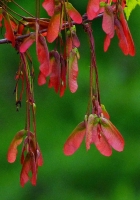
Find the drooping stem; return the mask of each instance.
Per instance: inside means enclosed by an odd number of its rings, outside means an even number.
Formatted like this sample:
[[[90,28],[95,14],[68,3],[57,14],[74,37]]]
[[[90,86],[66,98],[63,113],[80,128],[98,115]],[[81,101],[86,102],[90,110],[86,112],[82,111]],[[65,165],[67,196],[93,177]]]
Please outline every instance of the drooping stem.
[[[34,136],[34,141],[37,148],[36,130],[36,120],[35,113],[36,107],[34,99],[33,82],[33,66],[30,67],[28,63],[28,58],[30,62],[32,65],[32,62],[29,57],[28,54],[20,53],[22,63],[26,81],[26,123],[25,128],[27,131],[28,139],[29,149],[30,151],[30,138],[31,120],[32,118],[32,125]]]
[[[17,19],[11,14],[6,10],[8,10],[12,13],[13,13],[18,16],[22,18],[22,16],[18,13],[14,11],[5,4],[6,3],[1,2],[2,6],[1,4],[3,10],[6,12],[8,12],[9,15],[13,18],[18,21],[18,19]]]
[[[25,128],[27,131],[27,137],[28,141],[27,150],[29,153],[30,149],[30,101],[31,91],[29,78],[28,73],[28,67],[26,57],[24,53],[20,53],[22,65],[23,65],[23,73],[24,71],[26,82],[25,80],[26,84],[26,117]]]
[[[29,16],[34,17],[33,15],[26,10],[13,0],[11,0],[14,4],[22,10],[29,15]]]
[[[40,17],[40,0],[36,0],[36,19],[38,20]]]
[[[86,23],[85,25],[84,23],[84,27],[85,31],[88,35],[89,42],[90,48],[90,54],[91,58],[90,67],[90,97],[91,103],[93,98],[94,96],[98,101],[100,105],[100,96],[99,87],[98,72],[96,62],[95,47],[94,38],[92,32],[91,24],[90,23]],[[95,76],[95,81],[94,82],[94,78]],[[94,74],[95,71],[95,75]]]
[[[28,93],[30,96],[31,99],[31,89],[30,82],[28,74],[27,63],[25,56],[25,54],[24,53],[20,53],[21,60],[23,64],[23,67],[25,75],[26,81],[26,87],[28,91]]]

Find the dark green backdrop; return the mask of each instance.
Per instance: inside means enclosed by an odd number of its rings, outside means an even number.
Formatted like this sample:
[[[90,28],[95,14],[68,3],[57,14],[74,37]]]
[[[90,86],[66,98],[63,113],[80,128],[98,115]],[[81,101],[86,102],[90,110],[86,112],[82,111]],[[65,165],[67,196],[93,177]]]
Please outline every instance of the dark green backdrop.
[[[81,58],[79,62],[79,74],[78,79],[79,87],[77,93],[71,94],[68,89],[63,98],[59,98],[58,94],[55,94],[54,89],[48,89],[47,84],[41,87],[37,85],[37,78],[35,84],[35,96],[37,107],[37,133],[39,142],[44,158],[44,165],[39,168],[37,186],[33,187],[29,182],[22,189],[19,184],[19,176],[21,168],[20,161],[20,155],[21,147],[19,147],[19,153],[15,164],[9,164],[6,159],[7,149],[13,137],[17,131],[24,128],[25,110],[24,102],[19,112],[16,112],[15,103],[13,92],[15,83],[14,76],[19,64],[19,57],[9,44],[1,45],[0,48],[0,198],[3,200],[47,200],[86,200],[140,200],[140,38],[140,7],[137,7],[130,16],[129,25],[136,47],[136,57],[124,56],[118,46],[118,40],[116,37],[111,41],[111,45],[107,53],[103,53],[103,46],[104,34],[101,27],[101,19],[94,20],[93,25],[93,33],[95,38],[97,62],[99,70],[99,75],[101,95],[101,101],[106,107],[111,116],[111,120],[121,132],[125,139],[125,147],[124,152],[120,153],[113,151],[113,155],[108,158],[101,155],[92,144],[91,149],[87,153],[84,142],[79,150],[71,157],[66,157],[63,153],[63,145],[70,133],[79,122],[83,120],[86,111],[88,99],[89,69],[89,50],[86,36],[81,27],[77,27],[77,34],[81,41],[80,52]],[[32,14],[35,14],[34,2],[21,0],[20,3],[30,11],[32,7]],[[74,2],[75,7],[84,14],[87,1],[80,1]],[[34,62],[36,78],[38,73],[38,62],[35,56]],[[46,16],[45,12],[42,12],[42,16]],[[35,53],[35,48],[32,48],[33,54]]]

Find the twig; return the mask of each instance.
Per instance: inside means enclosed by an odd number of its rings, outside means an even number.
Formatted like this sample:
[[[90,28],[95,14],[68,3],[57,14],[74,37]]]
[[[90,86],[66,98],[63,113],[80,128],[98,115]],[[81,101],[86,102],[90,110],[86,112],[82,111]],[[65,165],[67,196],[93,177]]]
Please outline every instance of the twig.
[[[35,34],[35,32],[30,32],[29,34],[21,35],[16,37],[16,40],[18,41],[22,40],[21,41],[26,38],[30,36],[31,34]],[[88,20],[87,16],[85,13],[82,17],[83,21],[82,19],[83,23],[82,24],[87,23],[92,21],[93,20]],[[0,44],[8,44],[12,42],[6,39],[0,39]],[[62,27],[62,29],[69,27],[69,26],[68,22],[65,22]],[[43,33],[47,32],[47,29],[42,29],[44,30],[39,31],[39,33]],[[72,20],[71,25],[81,25],[81,24],[77,24],[77,23],[73,21]],[[103,15],[103,13],[100,13],[96,18],[102,17]]]

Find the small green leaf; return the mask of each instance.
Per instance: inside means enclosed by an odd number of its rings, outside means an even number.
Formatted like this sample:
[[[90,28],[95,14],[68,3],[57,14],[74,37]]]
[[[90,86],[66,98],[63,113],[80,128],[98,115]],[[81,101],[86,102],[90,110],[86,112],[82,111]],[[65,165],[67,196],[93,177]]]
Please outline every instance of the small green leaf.
[[[126,5],[128,6],[124,9],[126,16],[127,20],[128,20],[133,9],[136,9],[134,8],[138,5],[140,5],[140,0],[126,0]]]
[[[104,2],[100,2],[99,6],[100,4],[100,7],[105,7],[107,4]]]

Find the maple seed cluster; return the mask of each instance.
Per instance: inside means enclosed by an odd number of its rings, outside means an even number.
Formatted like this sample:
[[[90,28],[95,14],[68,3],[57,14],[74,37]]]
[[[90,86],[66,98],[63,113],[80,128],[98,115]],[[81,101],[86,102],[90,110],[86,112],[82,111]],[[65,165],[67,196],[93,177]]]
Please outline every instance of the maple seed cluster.
[[[90,47],[91,60],[90,67],[90,96],[88,108],[85,117],[84,121],[80,122],[68,138],[64,145],[64,154],[67,155],[72,155],[80,146],[85,136],[86,149],[89,150],[92,143],[95,144],[96,147],[102,155],[106,156],[110,156],[112,153],[112,148],[113,148],[117,151],[123,151],[124,147],[124,140],[122,136],[115,126],[111,123],[109,115],[105,108],[105,106],[101,104],[100,99],[100,95],[98,79],[98,72],[96,63],[95,50],[94,39],[92,33],[92,29],[90,24],[85,24],[84,27],[89,39]]]
[[[0,27],[5,27],[5,37],[4,41],[7,43],[11,43],[12,46],[18,53],[20,61],[15,77],[16,85],[14,90],[16,99],[16,106],[18,111],[21,106],[22,98],[25,92],[26,98],[26,116],[24,129],[18,132],[15,136],[10,145],[7,156],[8,162],[12,163],[16,160],[17,152],[17,147],[22,143],[23,145],[21,157],[22,170],[20,176],[20,183],[23,187],[27,181],[30,181],[32,185],[36,185],[38,167],[43,164],[43,158],[37,141],[36,130],[36,107],[34,95],[34,82],[35,72],[32,59],[30,55],[29,49],[33,43],[36,43],[36,53],[39,63],[38,84],[41,85],[47,84],[49,88],[54,88],[55,92],[60,94],[61,98],[64,95],[67,85],[73,94],[78,88],[77,78],[78,76],[78,60],[81,58],[78,50],[80,43],[76,33],[76,25],[81,24],[88,37],[90,48],[90,54],[91,58],[90,63],[90,98],[86,114],[84,120],[80,122],[71,134],[64,145],[64,155],[72,155],[79,147],[85,137],[86,149],[90,149],[90,145],[94,143],[99,152],[106,156],[110,156],[112,153],[112,148],[118,151],[123,151],[124,145],[124,140],[117,128],[113,125],[105,108],[100,101],[100,95],[98,79],[98,72],[96,63],[94,39],[92,31],[91,21],[99,16],[103,16],[102,24],[102,28],[106,35],[104,42],[104,51],[107,51],[110,45],[111,39],[115,36],[115,31],[119,41],[119,46],[124,54],[134,56],[135,54],[135,49],[132,37],[124,15],[124,9],[126,5],[124,0],[87,0],[87,7],[86,12],[82,17],[81,15],[68,0],[44,0],[41,6],[45,9],[47,17],[41,19],[39,15],[40,11],[39,3],[36,3],[36,16],[34,16],[21,7],[13,0],[4,0],[0,2]],[[29,16],[27,17],[22,16],[8,7],[10,3],[17,6]],[[54,43],[54,49],[49,50],[47,43]]]

